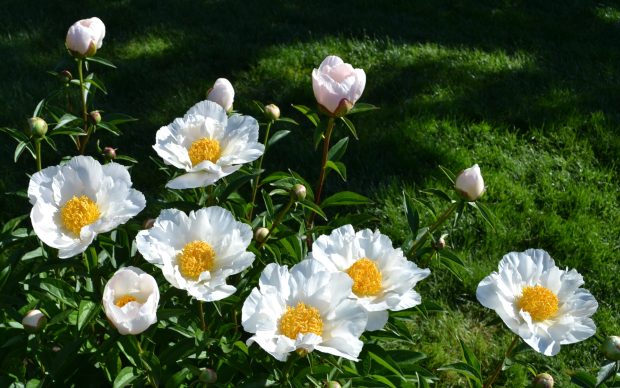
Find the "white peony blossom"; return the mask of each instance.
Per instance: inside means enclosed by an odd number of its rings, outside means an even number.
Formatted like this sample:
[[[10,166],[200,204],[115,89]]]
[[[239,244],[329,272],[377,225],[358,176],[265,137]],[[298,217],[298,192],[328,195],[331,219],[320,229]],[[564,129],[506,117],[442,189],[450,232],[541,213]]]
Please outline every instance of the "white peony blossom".
[[[312,244],[312,252],[307,256],[320,262],[330,271],[345,273],[353,279],[353,284],[351,296],[368,311],[369,315],[367,330],[378,330],[384,327],[388,319],[388,310],[399,311],[413,307],[421,303],[421,296],[413,289],[417,283],[430,275],[430,269],[420,269],[417,265],[406,258],[400,248],[394,250],[391,240],[386,236],[377,231],[373,232],[369,228],[356,233],[351,225],[346,225],[334,230],[330,235],[322,235]]]
[[[124,223],[144,209],[145,205],[145,197],[138,191],[131,188],[132,184],[130,176],[126,168],[118,163],[110,163],[103,166],[90,156],[76,156],[64,165],[48,167],[36,173],[31,177],[28,189],[28,195],[32,205],[31,220],[35,233],[46,244],[59,250],[59,258],[67,258],[84,252],[98,234],[110,231]]]
[[[235,287],[226,283],[227,277],[241,272],[250,266],[255,258],[254,254],[246,251],[252,239],[252,229],[246,224],[236,221],[231,213],[223,208],[215,206],[186,213],[176,209],[163,210],[150,229],[139,232],[136,238],[137,248],[147,261],[160,267],[165,277],[174,287],[185,290],[196,299],[204,301],[215,301],[228,297],[236,291]]]
[[[310,352],[314,350],[335,355],[356,361],[363,345],[359,338],[366,327],[367,317],[366,311],[354,301],[348,298],[351,292],[352,281],[346,274],[330,272],[316,260],[304,260],[291,268],[290,273],[287,267],[272,263],[266,266],[261,275],[258,288],[254,288],[244,303],[242,309],[242,325],[247,332],[255,334],[247,341],[248,346],[255,342],[279,361],[285,361],[291,351]]]
[[[156,314],[160,297],[158,286],[154,278],[137,267],[126,267],[118,270],[106,284],[103,293],[103,305],[105,313],[110,322],[117,328],[120,334],[124,335],[131,334],[135,335],[143,332],[157,320]]]
[[[235,92],[233,87],[231,83],[225,78],[218,78],[215,82],[213,87],[208,91],[207,96],[207,100],[215,102],[224,108],[224,110],[228,112],[232,110],[234,99]]]
[[[66,45],[69,50],[82,56],[91,56],[95,54],[97,50],[102,47],[102,43],[105,36],[105,25],[99,18],[95,17],[92,18],[80,20],[72,25],[67,32],[66,41]]]
[[[587,339],[595,333],[596,327],[590,316],[597,310],[598,304],[594,297],[586,290],[579,287],[584,284],[582,276],[575,270],[562,270],[555,266],[553,259],[544,250],[530,249],[524,252],[511,252],[504,256],[499,264],[499,270],[486,277],[479,283],[476,295],[482,305],[495,311],[509,328],[536,351],[551,357],[560,351],[560,345],[575,343]]]
[[[366,76],[363,69],[354,69],[349,63],[344,63],[342,59],[337,56],[332,55],[325,58],[318,69],[314,69],[312,73],[313,90],[316,100],[321,106],[334,115],[338,116],[342,116],[350,110],[361,96],[365,87],[366,81]]]
[[[177,189],[191,188],[207,186],[236,171],[244,164],[256,160],[264,153],[264,145],[258,142],[259,123],[251,116],[233,115],[229,118],[224,109],[219,105],[211,101],[202,101],[191,108],[184,117],[175,119],[170,125],[160,128],[156,135],[156,143],[153,147],[165,163],[186,171],[186,173],[168,182],[166,187]]]

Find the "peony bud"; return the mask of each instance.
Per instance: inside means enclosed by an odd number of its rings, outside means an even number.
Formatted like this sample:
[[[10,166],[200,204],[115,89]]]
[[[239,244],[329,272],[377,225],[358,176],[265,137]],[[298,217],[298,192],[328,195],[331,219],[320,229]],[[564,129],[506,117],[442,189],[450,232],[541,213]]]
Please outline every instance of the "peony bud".
[[[313,89],[315,97],[320,107],[326,111],[332,116],[341,117],[347,114],[361,96],[365,87],[366,77],[364,70],[360,69],[354,69],[349,63],[344,63],[342,59],[336,56],[328,56],[323,61],[318,69],[314,69],[312,73]]]
[[[87,57],[95,55],[96,51],[101,48],[103,39],[105,36],[105,26],[99,18],[93,17],[94,18],[80,20],[72,25],[67,32],[66,41],[66,46],[76,57]]]
[[[64,83],[69,83],[72,79],[73,78],[71,72],[67,70],[64,70],[58,74],[59,79]]]
[[[341,384],[339,382],[335,381],[330,381],[325,384],[325,387],[328,388],[341,388]]]
[[[456,177],[455,187],[456,191],[465,199],[471,202],[475,201],[481,197],[485,190],[484,182],[479,166],[476,164],[470,168],[464,170]]]
[[[150,326],[157,321],[156,313],[160,297],[158,286],[154,278],[137,267],[129,267],[119,269],[105,285],[103,295],[103,307],[108,320],[116,327],[120,334],[124,335],[131,334],[135,335],[143,332]]]
[[[255,232],[254,237],[257,242],[262,243],[266,241],[269,235],[269,229],[268,229],[264,227],[259,227]]]
[[[301,184],[295,184],[292,189],[291,192],[291,196],[297,200],[298,201],[302,201],[306,198],[307,190],[305,186]]]
[[[25,330],[32,333],[35,333],[41,330],[47,323],[47,319],[43,313],[39,310],[35,309],[36,310],[31,310],[26,314],[22,320],[22,324]]]
[[[106,161],[110,161],[115,159],[116,157],[116,148],[109,147],[105,147],[103,150],[103,155]]]
[[[552,376],[550,374],[546,373],[541,373],[537,375],[536,376],[532,383],[532,387],[535,388],[553,388],[554,384],[554,380]]]
[[[45,136],[48,130],[48,126],[46,122],[42,118],[36,117],[28,119],[28,127],[29,133],[33,136],[37,138],[41,138]]]
[[[441,250],[445,248],[446,244],[445,237],[448,235],[441,235],[439,239],[435,245],[435,249],[437,250]]]
[[[605,357],[609,360],[616,361],[620,361],[620,336],[608,336],[605,340],[602,346],[602,351]]]
[[[99,111],[93,111],[89,113],[89,115],[88,119],[90,123],[96,125],[100,123],[101,121],[101,115]]]
[[[214,84],[213,88],[209,89],[207,93],[207,100],[215,102],[224,108],[228,112],[232,110],[234,99],[234,89],[231,83],[227,79],[223,78],[218,78]]]
[[[279,107],[274,104],[270,104],[266,106],[265,107],[265,114],[267,118],[273,121],[278,120],[280,116],[280,111]]]
[[[207,384],[212,384],[217,382],[217,374],[213,369],[207,368],[202,368],[199,377],[200,382]]]

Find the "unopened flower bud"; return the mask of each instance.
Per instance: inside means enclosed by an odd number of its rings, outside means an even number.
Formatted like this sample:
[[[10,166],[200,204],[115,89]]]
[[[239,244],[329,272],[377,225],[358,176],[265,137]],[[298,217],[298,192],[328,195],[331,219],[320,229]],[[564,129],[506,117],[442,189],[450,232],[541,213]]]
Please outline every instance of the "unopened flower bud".
[[[110,161],[115,159],[116,157],[116,148],[109,147],[105,147],[103,150],[103,155],[106,161]]]
[[[145,221],[143,224],[143,229],[149,229],[153,227],[155,222],[155,219],[150,218],[146,220]]]
[[[305,186],[301,184],[298,184],[294,185],[291,191],[291,195],[298,201],[303,201],[306,197],[307,191]]]
[[[550,374],[546,373],[541,373],[537,375],[536,376],[532,383],[532,387],[535,388],[553,388],[554,384],[554,380],[552,376]]]
[[[435,246],[435,249],[440,250],[444,249],[446,245],[445,236],[446,235],[442,235],[437,242]]]
[[[45,136],[48,130],[48,126],[46,122],[41,118],[37,117],[33,117],[28,120],[28,125],[29,131],[31,135],[37,138],[41,138]]]
[[[615,361],[620,361],[620,336],[608,336],[605,340],[602,346],[602,350],[605,357],[610,360]]]
[[[61,351],[61,347],[60,347],[56,345],[55,345],[52,347],[52,351],[55,352],[59,352]]]
[[[269,229],[268,229],[264,227],[259,227],[255,232],[254,237],[257,242],[262,243],[266,241],[269,235]]]
[[[455,183],[455,189],[463,198],[471,202],[475,201],[481,197],[485,190],[484,182],[479,166],[476,164],[470,168],[463,170],[457,177]]]
[[[207,384],[212,384],[217,382],[217,374],[213,369],[207,368],[202,368],[199,377],[200,382]]]
[[[90,123],[95,125],[100,123],[101,121],[101,115],[99,111],[93,111],[89,113],[89,117],[88,118]]]
[[[270,104],[266,106],[265,107],[265,114],[267,118],[274,121],[279,119],[280,115],[280,111],[279,107],[274,104]]]
[[[340,388],[342,387],[340,383],[336,381],[328,381],[330,382],[326,382],[325,387],[328,388]]]
[[[215,102],[224,108],[228,113],[232,110],[234,99],[234,89],[231,83],[227,79],[223,78],[218,78],[215,83],[213,87],[207,91],[207,100]]]
[[[58,74],[59,79],[64,83],[69,83],[73,78],[71,72],[67,70],[64,70]]]
[[[26,314],[22,320],[22,325],[26,331],[34,333],[39,331],[46,325],[47,319],[43,313],[39,310],[31,310]]]

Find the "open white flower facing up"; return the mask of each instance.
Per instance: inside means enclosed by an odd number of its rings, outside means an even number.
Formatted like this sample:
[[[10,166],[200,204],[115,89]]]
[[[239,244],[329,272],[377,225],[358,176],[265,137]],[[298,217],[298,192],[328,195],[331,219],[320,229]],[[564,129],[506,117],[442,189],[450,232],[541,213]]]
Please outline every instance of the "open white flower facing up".
[[[196,299],[204,301],[215,301],[228,297],[236,291],[236,287],[226,284],[227,277],[241,272],[250,266],[255,258],[254,254],[246,251],[252,239],[252,229],[246,224],[237,222],[229,211],[223,208],[215,206],[190,212],[189,216],[177,209],[163,210],[150,229],[139,232],[136,238],[137,248],[147,261],[160,267],[165,277],[174,287],[185,290]]]
[[[307,259],[293,266],[289,272],[287,266],[282,266],[272,263],[266,266],[261,275],[258,288],[254,288],[244,303],[242,309],[242,325],[247,332],[255,334],[247,341],[248,346],[255,342],[279,361],[285,361],[291,351],[308,352],[315,350],[356,361],[363,345],[359,338],[363,332],[367,321],[367,313],[363,308],[348,297],[351,293],[352,281],[346,274],[329,272],[324,266],[315,260]]]
[[[228,117],[224,108],[212,101],[205,100],[195,105],[187,112],[183,118],[177,118],[170,124],[159,129],[156,135],[156,143],[153,147],[165,163],[186,171],[186,173],[168,182],[166,188],[181,189],[207,186],[236,171],[244,164],[256,160],[264,153],[264,145],[258,142],[259,125],[255,119],[249,116],[235,115]]]
[[[388,319],[388,310],[399,311],[413,307],[421,303],[421,296],[412,288],[421,280],[430,275],[430,269],[420,269],[417,265],[406,258],[400,248],[394,249],[390,239],[377,231],[372,232],[369,228],[356,233],[351,225],[346,225],[334,230],[330,235],[322,235],[312,244],[312,251],[308,257],[320,261],[330,272],[340,272],[345,273],[352,278],[353,284],[351,296],[368,311],[369,315],[367,330],[378,330],[384,327]]]
[[[110,322],[117,328],[120,334],[124,335],[131,334],[135,335],[143,332],[151,325],[157,321],[156,314],[160,297],[158,286],[154,278],[137,267],[130,266],[118,270],[106,284],[103,293],[103,305],[105,313]]]
[[[538,249],[530,249],[524,252],[511,252],[504,256],[499,264],[499,270],[484,278],[479,284],[477,290],[477,298],[482,305],[495,311],[509,328],[536,351],[551,357],[560,351],[560,345],[575,343],[587,339],[595,333],[596,327],[590,316],[597,310],[598,304],[594,297],[585,289],[579,287],[584,284],[582,276],[575,270],[560,270],[546,251]]]
[[[110,163],[103,166],[90,156],[76,156],[64,165],[48,167],[32,176],[29,183],[28,194],[32,206],[31,219],[35,233],[46,244],[59,250],[59,258],[67,258],[84,252],[98,234],[110,231],[124,223],[144,209],[146,203],[143,194],[132,188],[131,178],[126,168],[118,163]]]

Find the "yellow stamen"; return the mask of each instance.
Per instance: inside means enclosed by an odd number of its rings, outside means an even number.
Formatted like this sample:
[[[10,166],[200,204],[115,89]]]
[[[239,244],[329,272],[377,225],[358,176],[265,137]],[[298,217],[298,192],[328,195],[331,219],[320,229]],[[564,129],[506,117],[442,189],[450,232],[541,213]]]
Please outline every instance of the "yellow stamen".
[[[203,241],[194,241],[185,245],[182,251],[179,255],[178,260],[179,270],[184,277],[194,280],[197,280],[201,273],[208,271],[212,271],[214,267],[215,257],[215,252],[211,245]]]
[[[125,305],[130,302],[137,302],[137,299],[134,297],[130,295],[123,295],[119,297],[114,301],[114,303],[115,305],[122,308]]]
[[[379,294],[382,288],[382,276],[374,261],[364,257],[356,261],[346,272],[353,280],[354,283],[352,289],[353,293],[359,297],[372,296]]]
[[[529,313],[533,321],[543,321],[552,317],[555,315],[559,308],[559,299],[552,291],[539,285],[534,286],[527,286],[523,288],[521,297],[519,298],[518,303],[519,308]]]
[[[300,302],[294,307],[287,306],[287,309],[280,319],[279,324],[279,329],[281,333],[292,339],[296,339],[298,334],[306,334],[313,333],[319,336],[322,336],[323,328],[323,323],[320,315],[318,309],[311,306],[307,306],[302,302]]]
[[[189,156],[193,166],[194,166],[206,160],[216,163],[220,157],[221,153],[220,145],[218,141],[214,139],[207,138],[203,138],[193,142],[190,147],[188,151]]]
[[[65,228],[72,232],[75,235],[79,236],[82,228],[83,227],[93,223],[100,217],[100,212],[95,202],[85,195],[78,197],[74,196],[68,201],[64,205],[61,210],[61,218]]]

